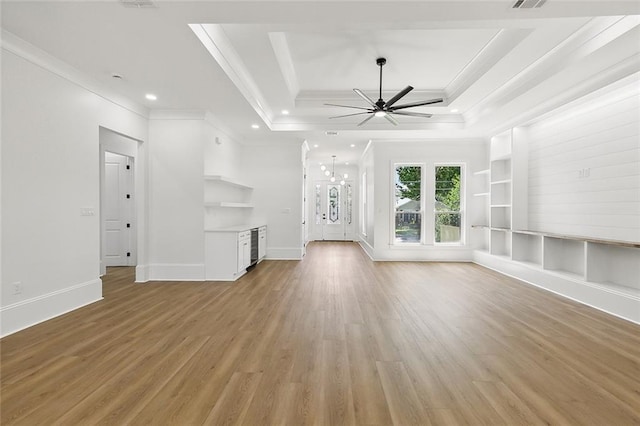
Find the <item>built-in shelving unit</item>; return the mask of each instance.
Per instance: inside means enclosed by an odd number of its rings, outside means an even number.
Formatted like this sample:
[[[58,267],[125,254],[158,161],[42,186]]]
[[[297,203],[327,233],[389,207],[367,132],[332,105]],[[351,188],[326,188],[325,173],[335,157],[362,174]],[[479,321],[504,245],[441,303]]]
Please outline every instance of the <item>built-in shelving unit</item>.
[[[204,184],[203,202],[204,210],[204,219],[205,229],[225,227],[243,224],[247,223],[251,221],[251,212],[255,205],[251,201],[253,193],[253,187],[241,181],[222,175],[204,175]]]
[[[477,197],[474,202],[481,203],[483,204],[483,208],[477,211],[481,212],[474,220],[477,222],[471,226],[474,234],[475,249],[478,250],[488,251],[488,242],[490,233],[489,226],[489,218],[490,214],[488,206],[488,201],[490,194],[490,169],[483,169],[473,173],[473,196]]]
[[[516,127],[493,138],[490,146],[489,195],[486,199],[489,212],[489,225],[477,224],[472,227],[489,233],[487,240],[488,249],[475,250],[474,260],[480,264],[632,321],[640,323],[640,243],[605,239],[576,235],[565,235],[528,229],[528,150],[526,129]]]

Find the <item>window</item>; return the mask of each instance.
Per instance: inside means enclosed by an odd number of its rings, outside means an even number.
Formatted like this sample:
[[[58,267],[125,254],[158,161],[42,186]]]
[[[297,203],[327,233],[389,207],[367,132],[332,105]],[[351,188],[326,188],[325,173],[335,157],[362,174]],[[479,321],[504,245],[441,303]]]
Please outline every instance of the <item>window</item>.
[[[420,243],[422,240],[422,221],[423,213],[421,193],[422,193],[422,167],[418,165],[399,165],[395,167],[395,175],[394,179],[395,187],[395,243]]]
[[[341,185],[329,184],[327,186],[327,200],[328,204],[327,215],[327,224],[339,224],[341,223],[340,219],[341,213],[340,209],[341,205]]]
[[[435,219],[435,243],[459,243],[462,241],[461,237],[462,221],[461,198],[461,173],[462,167],[458,165],[444,165],[435,167],[435,207],[434,211]]]

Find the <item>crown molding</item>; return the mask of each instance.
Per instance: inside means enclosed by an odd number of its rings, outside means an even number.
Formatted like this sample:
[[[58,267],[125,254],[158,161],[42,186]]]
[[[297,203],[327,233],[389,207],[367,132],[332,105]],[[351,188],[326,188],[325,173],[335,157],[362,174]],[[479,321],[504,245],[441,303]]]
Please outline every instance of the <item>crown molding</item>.
[[[272,32],[268,34],[276,59],[278,63],[284,80],[289,92],[289,97],[292,102],[294,101],[300,90],[299,83],[286,35],[284,32]]]
[[[501,29],[495,35],[457,75],[453,79],[445,88],[446,97],[449,103],[451,103],[467,90],[478,80],[493,67],[509,52],[519,44],[535,30],[532,29]]]
[[[1,37],[1,45],[3,50],[13,54],[76,85],[110,102],[135,114],[147,119],[149,118],[149,109],[144,106],[116,93],[101,83],[81,71],[49,54],[26,41],[5,30],[2,30]]]
[[[470,125],[478,122],[484,114],[491,113],[514,100],[571,65],[587,57],[640,24],[640,17],[631,17],[608,17],[594,18],[575,32],[552,50],[524,69],[505,84],[468,110],[465,114],[465,118]],[[569,92],[575,90],[574,86]]]
[[[267,126],[271,129],[273,114],[257,85],[220,24],[189,24],[189,26],[207,50],[215,60],[247,101]]]
[[[240,144],[238,135],[227,126],[213,114],[207,110],[165,110],[157,109],[150,111],[149,118],[150,121],[160,120],[173,121],[202,121],[210,125],[229,139]]]

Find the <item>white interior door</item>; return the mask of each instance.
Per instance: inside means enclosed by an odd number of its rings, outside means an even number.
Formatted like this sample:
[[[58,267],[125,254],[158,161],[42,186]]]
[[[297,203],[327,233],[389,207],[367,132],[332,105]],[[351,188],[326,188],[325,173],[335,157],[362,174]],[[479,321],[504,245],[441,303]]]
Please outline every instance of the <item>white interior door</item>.
[[[105,254],[104,258],[106,266],[131,266],[135,265],[132,240],[133,196],[133,177],[132,162],[130,158],[122,155],[105,152],[105,205],[103,210],[105,225]]]
[[[353,221],[352,212],[352,205],[353,201],[352,192],[352,183],[348,182],[344,185],[339,184],[326,181],[316,181],[313,193],[314,206],[313,229],[313,240],[324,240],[341,241],[349,239],[348,236],[352,234]]]

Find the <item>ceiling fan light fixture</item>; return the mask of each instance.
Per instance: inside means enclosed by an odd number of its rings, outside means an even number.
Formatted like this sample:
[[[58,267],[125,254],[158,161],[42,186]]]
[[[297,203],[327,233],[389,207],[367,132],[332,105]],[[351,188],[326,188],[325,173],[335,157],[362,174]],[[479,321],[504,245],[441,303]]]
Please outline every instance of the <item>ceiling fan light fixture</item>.
[[[410,84],[386,101],[382,97],[382,67],[387,62],[385,58],[380,57],[375,60],[380,69],[379,88],[379,99],[375,102],[359,89],[355,88],[352,90],[367,103],[367,107],[326,103],[325,106],[340,107],[362,110],[359,112],[329,117],[331,119],[363,115],[367,116],[356,125],[360,127],[374,117],[383,117],[393,125],[396,126],[400,123],[393,116],[400,115],[427,118],[431,118],[432,114],[413,112],[406,112],[405,109],[410,108],[431,105],[437,103],[443,102],[442,98],[427,100],[396,105],[396,103],[414,89]]]

